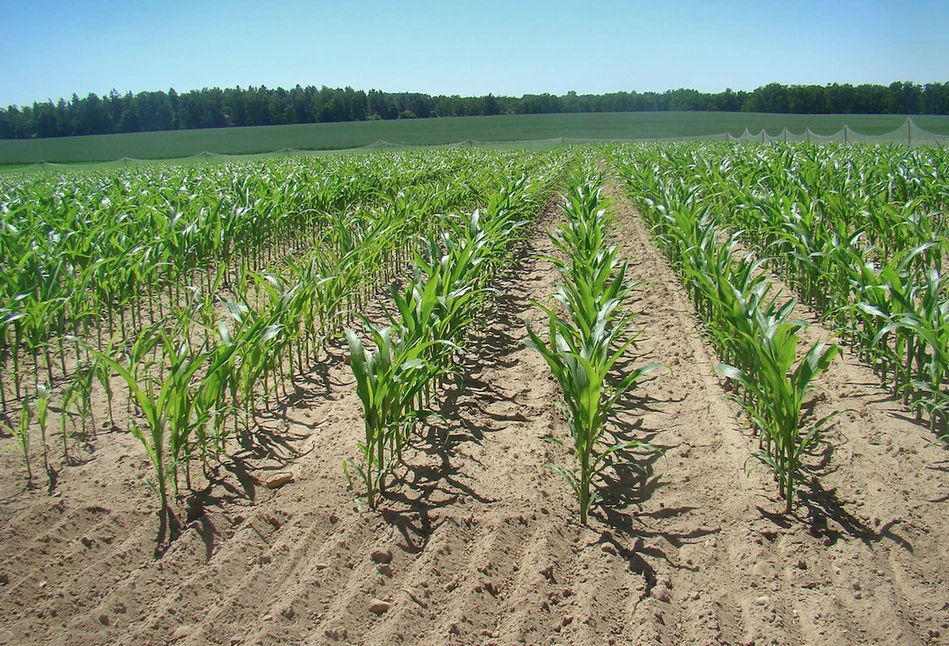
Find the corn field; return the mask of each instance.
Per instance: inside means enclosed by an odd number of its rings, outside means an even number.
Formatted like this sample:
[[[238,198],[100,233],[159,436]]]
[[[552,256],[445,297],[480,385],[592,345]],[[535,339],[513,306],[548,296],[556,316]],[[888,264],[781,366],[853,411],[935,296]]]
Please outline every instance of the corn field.
[[[537,210],[560,160],[467,152],[424,156],[400,155],[179,169],[160,167],[113,173],[69,173],[55,177],[23,177],[0,188],[2,267],[0,378],[4,423],[23,449],[28,487],[33,485],[30,451],[32,426],[40,426],[45,464],[49,402],[58,413],[62,464],[70,465],[77,438],[93,437],[104,428],[127,430],[139,439],[155,470],[149,482],[159,495],[164,527],[171,496],[190,486],[193,466],[209,469],[226,457],[232,440],[245,448],[253,444],[258,415],[286,397],[295,377],[309,370],[346,329],[364,318],[368,302],[408,274],[405,297],[411,301],[418,289],[439,302],[438,331],[446,345],[424,354],[440,374],[449,372],[452,353],[460,350],[460,335],[519,228]],[[430,331],[410,328],[410,311],[398,331],[401,345]],[[92,402],[99,396],[107,400],[108,420],[95,419]],[[431,386],[407,403],[413,405],[432,396]]]
[[[616,460],[658,448],[614,431],[610,410],[658,364],[620,371],[616,366],[637,340],[631,301],[640,283],[611,240],[614,223],[600,185],[618,176],[692,300],[728,384],[760,440],[754,456],[772,470],[788,514],[834,420],[807,415],[809,397],[844,345],[851,348],[916,417],[944,437],[949,411],[949,299],[943,274],[949,157],[946,150],[703,143],[572,149],[535,154],[458,150],[182,167],[162,166],[51,175],[9,175],[0,180],[0,390],[3,428],[22,455],[26,487],[36,486],[33,464],[41,454],[49,490],[76,460],[81,444],[105,430],[131,433],[152,465],[148,483],[157,493],[162,537],[174,531],[173,502],[191,489],[194,470],[212,471],[237,450],[254,446],[261,416],[289,398],[296,380],[344,346],[363,410],[364,434],[342,469],[352,488],[374,509],[383,501],[408,445],[417,439],[446,389],[463,382],[472,324],[485,315],[514,249],[533,235],[538,214],[554,199],[562,206],[552,235],[560,280],[549,304],[537,303],[549,320],[546,333],[527,328],[525,343],[543,356],[559,386],[569,439],[547,438],[569,449],[576,465],[551,464],[576,495],[582,524],[598,501],[599,476]],[[798,301],[817,312],[836,337],[801,345],[805,323],[792,316]],[[796,300],[781,292],[770,275],[788,284]]]
[[[805,421],[800,414],[813,379],[828,368],[840,348],[824,339],[799,355],[797,348],[805,322],[791,318],[795,302],[775,289],[766,270],[785,281],[802,302],[814,309],[902,401],[942,437],[946,435],[947,318],[949,299],[941,272],[947,248],[943,230],[949,187],[942,169],[947,161],[945,150],[907,151],[898,147],[730,146],[703,144],[613,150],[613,159],[630,192],[690,294],[722,362],[720,371],[739,391],[739,399],[763,439],[758,457],[773,470],[790,513],[796,484],[805,477],[805,455],[819,448],[827,417]]]

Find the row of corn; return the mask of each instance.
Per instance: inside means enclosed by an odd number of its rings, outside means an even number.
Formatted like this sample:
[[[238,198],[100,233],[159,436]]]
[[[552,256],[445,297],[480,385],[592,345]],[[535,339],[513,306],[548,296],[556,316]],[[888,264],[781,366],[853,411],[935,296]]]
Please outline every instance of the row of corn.
[[[798,348],[805,323],[792,318],[793,300],[783,300],[760,269],[762,262],[740,251],[739,234],[727,232],[714,203],[686,172],[676,166],[664,167],[660,162],[662,152],[655,150],[618,150],[613,157],[633,197],[652,230],[655,239],[679,275],[707,329],[708,336],[722,361],[717,370],[728,379],[751,422],[760,434],[760,446],[755,456],[773,471],[787,513],[791,513],[799,483],[812,474],[808,457],[826,448],[822,432],[829,418],[807,418],[804,414],[806,401],[815,377],[825,370],[839,351],[838,346],[819,341],[802,353]]]
[[[882,382],[939,435],[949,436],[949,285],[943,266],[949,250],[946,233],[949,199],[948,152],[944,149],[907,150],[899,147],[732,147],[683,145],[666,147],[655,159],[661,173],[673,172],[700,192],[703,201],[713,207],[727,229],[742,232],[742,240],[848,341],[863,361],[875,370]]]
[[[488,284],[509,257],[510,246],[518,240],[524,227],[538,210],[545,181],[533,183],[523,176],[493,196],[484,209],[461,215],[439,215],[435,231],[422,238],[407,280],[399,287],[390,287],[391,309],[388,326],[379,325],[364,317],[365,329],[372,344],[365,343],[355,329],[345,329],[350,351],[350,363],[364,411],[364,437],[358,444],[359,458],[344,461],[344,469],[351,484],[355,474],[364,486],[369,507],[375,508],[394,470],[402,463],[403,451],[416,434],[420,421],[432,414],[432,403],[445,376],[459,372],[468,329],[490,291]]]
[[[17,438],[27,467],[27,482],[32,485],[31,432],[38,428],[49,484],[54,486],[58,464],[69,466],[106,421],[92,415],[97,404],[107,406],[110,426],[128,429],[141,443],[154,469],[147,481],[160,496],[162,525],[168,526],[172,518],[170,495],[180,492],[179,475],[190,489],[192,465],[200,463],[208,476],[228,453],[231,439],[247,446],[254,442],[260,414],[319,359],[327,340],[336,338],[345,324],[353,322],[379,288],[398,274],[408,258],[429,253],[419,244],[441,227],[434,213],[479,204],[494,213],[507,205],[489,197],[513,170],[531,174],[542,162],[526,156],[497,156],[479,161],[461,154],[433,176],[431,169],[413,172],[413,159],[378,157],[376,177],[394,176],[393,183],[416,176],[429,183],[407,184],[403,190],[367,191],[360,203],[340,205],[345,211],[311,213],[278,251],[242,250],[258,259],[229,266],[223,257],[198,259],[192,273],[174,273],[160,261],[157,270],[123,255],[128,266],[143,269],[108,279],[139,284],[138,300],[118,301],[88,316],[78,316],[56,294],[70,291],[78,302],[103,304],[90,283],[73,281],[89,269],[69,263],[69,271],[40,277],[55,289],[50,301],[40,290],[8,299],[0,336],[0,367],[16,384],[0,384],[4,393],[3,430]],[[24,213],[38,214],[39,206],[24,207],[27,199],[7,186],[2,204],[5,232],[18,240],[39,226]],[[60,196],[63,212],[83,211],[80,206],[107,199],[80,194]],[[84,214],[91,228],[103,230],[113,225],[111,208]],[[247,166],[225,172],[217,179],[257,172],[280,174],[283,162],[276,166]],[[51,460],[49,427],[59,422],[63,461]],[[23,341],[24,319],[41,320],[34,343]],[[140,169],[139,190],[151,190],[152,171],[163,176],[174,171]],[[167,200],[136,207],[135,218],[172,206]],[[59,233],[48,216],[49,239],[76,238],[79,233]],[[40,240],[33,246],[53,255],[64,248]],[[56,180],[90,188],[88,176]],[[196,196],[193,217],[203,216],[205,196]],[[203,190],[226,194],[229,188],[205,182]],[[259,214],[261,231],[278,221]],[[54,317],[37,305],[51,302],[58,308]],[[154,290],[155,271],[170,271]],[[49,326],[59,316],[66,316],[64,329]],[[479,237],[477,214],[470,225],[472,236]],[[16,288],[14,279],[4,272],[8,290]],[[151,234],[177,238],[160,227]],[[1,258],[5,265],[16,260],[9,252]],[[247,262],[270,263],[253,271]],[[116,228],[116,245],[125,241]],[[101,244],[101,232],[89,235]]]
[[[196,297],[232,290],[238,277],[280,266],[285,262],[319,248],[329,264],[347,253],[381,215],[397,221],[412,213],[430,213],[479,203],[481,194],[508,172],[508,160],[467,153],[434,155],[424,165],[410,155],[273,161],[202,167],[147,167],[130,170],[68,172],[53,176],[30,174],[5,176],[0,183],[0,403],[6,415],[19,406],[29,387],[41,382],[50,385],[69,378],[78,366],[71,338],[85,339],[101,351],[116,333],[120,343],[131,343],[140,330],[191,306]]]
[[[580,522],[586,525],[589,512],[599,499],[598,479],[619,459],[635,466],[634,449],[653,452],[655,447],[627,436],[614,423],[608,429],[614,405],[645,375],[659,368],[659,363],[621,372],[616,367],[636,338],[631,329],[633,314],[628,311],[631,294],[639,283],[628,279],[628,261],[620,259],[616,246],[609,243],[613,222],[600,191],[602,178],[594,175],[584,176],[577,174],[568,182],[562,205],[565,219],[550,237],[563,256],[553,259],[561,278],[554,294],[555,306],[542,308],[548,317],[547,335],[544,339],[528,325],[528,345],[542,355],[560,385],[563,400],[562,411],[570,431],[570,448],[576,459],[576,466],[566,468],[556,465],[549,465],[568,482],[578,501]],[[559,439],[548,437],[552,441],[563,444]]]

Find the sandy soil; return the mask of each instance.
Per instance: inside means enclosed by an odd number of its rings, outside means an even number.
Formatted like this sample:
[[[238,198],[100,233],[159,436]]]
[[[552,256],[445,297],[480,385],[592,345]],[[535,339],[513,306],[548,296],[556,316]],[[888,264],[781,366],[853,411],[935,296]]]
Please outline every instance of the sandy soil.
[[[834,430],[837,446],[831,467],[792,518],[782,518],[773,480],[761,469],[745,475],[755,443],[713,371],[716,361],[703,340],[686,296],[626,201],[611,187],[617,201],[618,241],[639,280],[640,336],[631,365],[659,361],[669,366],[636,389],[615,421],[619,433],[650,440],[665,449],[645,479],[615,472],[605,508],[581,528],[565,482],[542,466],[549,461],[568,466],[566,451],[538,437],[568,435],[553,405],[558,390],[539,354],[522,346],[525,320],[544,325],[533,300],[545,302],[555,283],[546,233],[557,213],[547,214],[498,286],[503,292],[475,331],[464,383],[448,390],[441,411],[447,421],[435,424],[408,456],[409,467],[378,511],[365,511],[347,488],[340,461],[353,455],[362,428],[361,408],[341,352],[335,351],[299,383],[285,405],[265,416],[258,446],[239,452],[189,501],[179,501],[182,535],[156,560],[156,499],[139,480],[149,472],[143,450],[126,432],[102,432],[87,441],[82,465],[63,467],[55,493],[23,490],[24,470],[10,438],[0,444],[0,644],[639,644],[949,644],[949,524],[945,510],[949,484],[947,455],[846,351],[825,376],[817,412],[843,411]],[[273,491],[262,485],[271,474],[290,469],[295,481]]]

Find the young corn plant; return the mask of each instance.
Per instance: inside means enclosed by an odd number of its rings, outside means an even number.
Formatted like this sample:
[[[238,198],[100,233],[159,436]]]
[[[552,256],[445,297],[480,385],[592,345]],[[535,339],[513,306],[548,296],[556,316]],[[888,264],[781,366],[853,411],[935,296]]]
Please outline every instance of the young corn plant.
[[[0,421],[10,435],[14,436],[22,452],[27,471],[27,489],[32,488],[32,482],[33,478],[29,454],[31,434],[30,429],[30,424],[32,420],[32,412],[28,400],[23,399],[19,419],[17,424],[9,425],[2,421]]]
[[[193,376],[202,365],[202,361],[193,359],[185,353],[176,351],[174,342],[166,334],[155,335],[145,332],[148,336],[137,342],[155,348],[161,341],[163,347],[173,352],[171,367],[166,379],[161,381],[144,366],[136,363],[125,366],[111,357],[92,351],[98,360],[105,362],[112,370],[124,380],[145,421],[144,429],[136,420],[130,421],[130,432],[143,446],[154,469],[155,482],[145,481],[159,494],[161,507],[159,511],[159,550],[175,525],[168,495],[168,480],[170,474],[177,487],[177,468],[191,428],[190,422],[184,419],[184,410],[190,411],[188,400],[191,396],[189,385]]]
[[[638,447],[652,451],[657,450],[647,443],[631,440],[610,445],[603,449],[606,419],[616,402],[645,375],[660,368],[661,364],[651,364],[626,373],[618,383],[611,384],[607,382],[608,373],[632,342],[631,338],[611,349],[626,331],[624,326],[615,326],[611,332],[607,328],[611,310],[616,304],[614,300],[605,305],[588,337],[572,325],[556,316],[552,310],[546,310],[549,318],[549,334],[545,342],[528,326],[529,339],[525,345],[538,351],[549,365],[561,388],[565,404],[562,409],[571,432],[574,453],[579,466],[568,471],[556,465],[550,466],[570,484],[579,504],[580,523],[586,525],[589,512],[599,499],[593,489],[596,480],[609,465],[608,458],[617,451]]]
[[[630,332],[630,316],[622,310],[637,283],[626,280],[627,264],[618,262],[615,247],[606,245],[611,219],[603,205],[596,178],[568,185],[563,210],[568,219],[552,237],[555,245],[567,256],[566,260],[553,259],[564,281],[553,295],[569,315],[569,321],[559,317],[553,309],[540,306],[548,316],[548,335],[545,341],[528,325],[527,346],[537,350],[544,358],[561,387],[564,403],[561,408],[571,432],[572,448],[579,466],[568,470],[556,465],[550,466],[566,480],[577,498],[581,523],[585,525],[590,511],[599,498],[595,485],[617,452],[634,448],[656,451],[649,443],[632,440],[609,444],[605,441],[607,419],[616,402],[645,375],[660,368],[661,364],[652,364],[635,369],[612,381],[610,374],[616,363],[636,339]]]
[[[438,369],[424,359],[426,351],[434,343],[428,340],[407,345],[392,337],[391,327],[384,328],[366,323],[376,349],[368,349],[352,329],[345,330],[350,352],[350,365],[357,382],[357,393],[364,407],[364,441],[357,444],[361,457],[361,465],[347,458],[342,465],[347,478],[351,482],[350,469],[356,473],[365,486],[368,506],[374,509],[385,489],[386,479],[397,463],[410,435],[410,424],[428,413],[413,407],[417,396],[438,373]]]
[[[73,465],[76,463],[70,454],[69,449],[69,441],[72,436],[68,428],[71,422],[73,430],[76,428],[75,417],[79,415],[81,410],[78,405],[79,393],[80,387],[74,379],[67,385],[62,394],[61,409],[59,418],[64,462],[68,465]],[[70,409],[76,404],[77,411],[75,412]]]
[[[277,322],[278,312],[270,310],[266,307],[253,308],[248,297],[242,303],[227,299],[224,305],[234,324],[234,330],[229,334],[225,328],[219,328],[222,334],[221,341],[225,346],[234,345],[234,350],[228,367],[231,371],[228,386],[230,392],[235,427],[238,431],[242,443],[246,446],[251,443],[251,427],[255,420],[257,388],[260,381],[268,382],[275,368],[273,349],[282,330],[282,326]],[[238,422],[238,413],[243,412],[243,425]]]
[[[745,336],[748,348],[752,350],[757,369],[753,379],[746,372],[728,364],[720,364],[717,369],[721,374],[738,383],[754,395],[754,404],[745,406],[747,413],[768,442],[755,456],[770,468],[777,480],[780,494],[785,501],[785,514],[792,513],[797,487],[806,476],[807,472],[803,459],[821,443],[821,431],[833,415],[817,419],[806,428],[802,427],[802,410],[806,397],[814,388],[812,381],[817,375],[826,370],[839,351],[839,347],[821,342],[815,343],[795,368],[800,325],[777,321],[761,322],[762,334],[757,338]]]
[[[236,397],[237,387],[236,365],[237,353],[237,346],[231,338],[226,323],[220,320],[217,325],[217,338],[208,351],[209,363],[197,391],[194,401],[194,405],[196,421],[195,432],[204,468],[207,472],[213,460],[218,460],[225,452],[228,435],[226,423],[233,404],[227,399]]]
[[[104,362],[98,361],[93,361],[92,366],[95,378],[101,386],[105,393],[109,412],[109,420],[111,428],[116,428],[113,405],[114,395],[111,383],[113,372]],[[100,348],[100,351],[107,356],[113,356],[117,342],[117,337],[112,335],[105,346]]]
[[[37,422],[40,428],[44,466],[48,481],[48,487],[51,492],[55,483],[54,479],[55,475],[50,466],[48,454],[47,429],[48,421],[48,410],[50,391],[47,385],[43,384],[38,384],[36,389],[37,393]]]
[[[208,355],[201,351],[191,351],[186,343],[172,338],[162,332],[162,355],[168,360],[169,366],[156,405],[165,408],[162,412],[166,420],[168,432],[168,469],[172,475],[175,494],[179,494],[179,472],[184,466],[186,477],[186,484],[190,489],[190,481],[191,436],[197,425],[196,400],[192,386],[192,379],[197,371],[204,363]]]

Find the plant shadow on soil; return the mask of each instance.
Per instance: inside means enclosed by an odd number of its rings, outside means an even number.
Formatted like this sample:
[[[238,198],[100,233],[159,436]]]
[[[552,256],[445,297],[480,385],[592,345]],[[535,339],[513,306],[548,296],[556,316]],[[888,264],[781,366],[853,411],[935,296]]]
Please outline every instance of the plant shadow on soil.
[[[679,532],[651,529],[651,520],[683,517],[699,508],[691,506],[669,508],[663,507],[655,511],[641,512],[642,507],[664,484],[659,476],[654,476],[654,465],[676,446],[656,443],[662,430],[644,427],[644,416],[648,414],[662,414],[664,405],[674,405],[685,401],[685,396],[659,400],[637,392],[635,387],[618,400],[610,416],[607,434],[613,444],[633,441],[651,445],[655,450],[633,447],[616,451],[613,464],[601,477],[601,493],[604,503],[593,513],[613,530],[623,535],[637,537],[632,548],[624,547],[612,532],[602,532],[597,544],[611,544],[616,553],[626,559],[630,571],[644,577],[647,586],[641,596],[648,596],[657,582],[655,570],[645,558],[660,560],[677,569],[697,571],[695,567],[680,563],[666,552],[663,545],[671,545],[677,548],[692,541],[703,539],[718,532],[717,528],[700,525],[691,530]],[[645,364],[637,353],[634,341],[630,352],[616,364],[614,369],[617,374],[626,374]],[[637,388],[655,378],[647,375],[637,383]],[[669,370],[664,365],[659,371]]]
[[[465,407],[477,408],[477,403],[466,402],[463,406],[456,403],[458,399],[471,393],[467,381],[464,391],[454,388],[448,390],[437,412],[443,420],[449,419],[445,413],[452,411],[451,422],[425,421],[423,436],[413,440],[409,445],[419,455],[419,462],[406,460],[384,497],[391,506],[380,511],[385,521],[399,530],[410,553],[418,553],[423,550],[432,531],[435,512],[455,505],[461,498],[466,497],[483,504],[489,504],[496,501],[481,494],[458,477],[459,469],[453,460],[457,457],[457,448],[460,443],[468,441],[479,443],[484,439],[486,430],[464,415],[457,415]],[[472,456],[465,456],[466,461],[477,462]]]
[[[172,503],[165,518],[161,517],[157,543],[156,556],[160,557],[183,532],[188,527],[192,527],[201,536],[205,546],[205,560],[210,561],[218,532],[207,511],[211,509],[221,512],[241,499],[253,503],[262,480],[254,475],[255,471],[268,472],[281,470],[294,459],[306,454],[297,450],[293,445],[308,438],[307,434],[279,433],[258,425],[256,432],[251,435],[253,444],[241,451],[228,456],[227,460],[203,470],[207,485],[201,489],[189,489],[187,495],[177,496],[178,502],[184,501],[184,506]],[[261,459],[277,460],[277,465],[256,466]],[[281,454],[274,447],[281,447],[285,452]],[[214,490],[223,492],[215,495]]]
[[[895,519],[884,524],[876,531],[845,509],[843,502],[839,500],[836,489],[825,490],[817,480],[813,479],[808,490],[800,492],[800,500],[807,514],[806,521],[809,533],[816,538],[822,538],[827,547],[834,545],[843,534],[859,540],[867,545],[880,542],[886,537],[912,554],[914,550],[912,544],[906,539],[892,531],[894,526],[903,521]],[[777,518],[758,507],[762,514],[773,519],[775,523],[785,527],[790,526],[787,518]],[[839,529],[834,528],[828,521],[833,521]]]
[[[431,533],[434,511],[454,506],[463,496],[486,505],[495,502],[458,479],[459,469],[455,464],[458,446],[466,442],[482,443],[488,434],[500,430],[499,424],[529,421],[520,411],[509,415],[490,411],[490,405],[498,402],[519,403],[483,377],[491,371],[510,369],[518,364],[518,360],[506,358],[524,347],[522,337],[516,333],[524,329],[523,314],[531,308],[531,302],[517,290],[517,277],[531,270],[525,264],[534,254],[530,242],[525,240],[517,244],[503,273],[489,292],[481,314],[485,327],[470,326],[468,347],[477,348],[477,352],[465,352],[458,371],[438,396],[433,407],[436,416],[423,421],[423,433],[414,439],[409,446],[418,453],[421,464],[407,463],[384,497],[392,506],[380,512],[386,522],[396,527],[402,535],[410,552],[417,553],[423,549]],[[466,455],[464,460],[477,462],[472,456]]]
[[[187,527],[193,527],[204,541],[206,560],[210,560],[214,548],[215,538],[219,534],[208,513],[209,508],[220,512],[239,500],[254,501],[262,481],[253,472],[275,472],[283,469],[294,460],[308,453],[298,449],[296,445],[308,438],[310,433],[294,433],[267,427],[267,422],[274,419],[292,421],[284,414],[294,403],[314,396],[297,387],[295,393],[286,398],[264,418],[257,420],[253,431],[246,432],[241,440],[242,450],[227,455],[225,460],[204,468],[203,475],[208,484],[202,489],[189,488],[187,495],[176,496],[178,502],[184,501],[184,506],[170,502],[169,509],[161,511],[157,540],[156,557],[161,557]],[[269,460],[272,464],[260,464]],[[213,491],[222,491],[218,496]],[[183,525],[179,517],[184,519]]]
[[[806,527],[809,534],[813,537],[822,540],[825,547],[832,547],[844,536],[861,541],[868,546],[881,542],[885,537],[912,554],[914,550],[913,545],[906,539],[893,531],[894,527],[903,521],[895,518],[875,530],[845,509],[845,503],[838,498],[836,489],[824,489],[817,478],[812,478],[807,487],[800,490],[798,494],[800,506],[790,514],[786,514],[782,511],[771,511],[757,504],[756,508],[761,516],[782,530],[791,529],[794,524],[800,524]],[[779,531],[761,532],[767,538],[773,541],[779,536]],[[783,500],[777,500],[778,505],[784,506]]]
[[[499,430],[484,423],[486,419],[498,422],[527,420],[522,414],[504,416],[488,411],[485,404],[500,401],[515,402],[490,384],[475,377],[468,376],[455,380],[440,395],[434,411],[437,416],[424,421],[422,434],[410,443],[411,448],[419,453],[421,465],[406,461],[403,470],[384,497],[402,508],[382,510],[383,519],[398,528],[411,552],[416,553],[422,550],[432,530],[432,515],[435,510],[452,506],[464,495],[486,505],[495,501],[478,492],[458,478],[459,470],[455,463],[458,446],[466,441],[481,444],[489,433]],[[491,352],[485,353],[485,346],[480,346],[479,358],[465,357],[460,374],[468,375],[477,374],[489,366],[498,365]],[[499,341],[497,351],[503,351],[505,344]],[[465,460],[477,462],[472,456],[465,456]]]
[[[679,547],[690,540],[704,538],[717,530],[702,527],[686,532],[657,531],[650,529],[644,519],[673,518],[688,514],[698,508],[687,506],[672,508],[662,508],[653,512],[630,512],[638,509],[663,485],[659,477],[653,475],[653,466],[671,446],[661,446],[653,443],[660,431],[643,428],[642,412],[654,410],[648,405],[649,397],[624,397],[624,403],[613,415],[610,435],[613,442],[620,443],[634,440],[654,446],[656,450],[632,448],[619,450],[614,453],[612,466],[602,474],[600,492],[604,501],[592,514],[600,519],[613,530],[627,536],[636,536],[633,548],[624,547],[612,532],[602,532],[597,544],[611,544],[616,553],[627,561],[630,571],[644,577],[647,586],[642,596],[647,596],[657,581],[655,570],[646,560],[646,556],[664,561],[676,569],[695,569],[678,563],[659,546],[665,543]],[[636,416],[632,422],[629,416]]]

